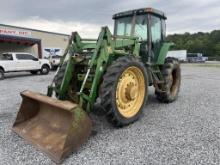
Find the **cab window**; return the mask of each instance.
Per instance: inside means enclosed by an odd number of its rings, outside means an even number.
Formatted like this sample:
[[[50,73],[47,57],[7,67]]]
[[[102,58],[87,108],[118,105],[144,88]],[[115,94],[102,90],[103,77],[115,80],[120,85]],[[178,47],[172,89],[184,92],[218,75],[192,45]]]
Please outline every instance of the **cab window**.
[[[136,18],[135,22],[135,26],[134,35],[140,39],[142,41],[147,41],[147,17],[146,15],[137,15]]]
[[[16,54],[16,58],[19,60],[32,60],[35,58],[31,55],[27,54]]]
[[[160,42],[162,39],[162,32],[161,19],[157,17],[152,15],[151,18],[151,26],[152,42],[155,43]]]
[[[12,54],[4,54],[0,55],[0,60],[12,61],[13,59]]]
[[[129,36],[131,35],[132,23],[132,18],[130,17],[124,17],[126,18],[121,18],[116,20],[116,35],[123,36]]]

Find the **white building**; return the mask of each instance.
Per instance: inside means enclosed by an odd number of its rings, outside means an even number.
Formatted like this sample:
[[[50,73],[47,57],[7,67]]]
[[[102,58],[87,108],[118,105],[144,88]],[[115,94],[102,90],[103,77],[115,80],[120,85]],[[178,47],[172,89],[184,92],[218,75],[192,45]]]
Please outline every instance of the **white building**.
[[[39,30],[33,29],[14,26],[2,24],[0,24],[0,53],[7,52],[26,52],[31,53],[40,58],[44,56],[53,55],[62,55],[62,54],[66,47],[68,43],[69,37],[69,35],[60,33],[57,33]]]
[[[174,51],[169,51],[167,57],[172,57],[176,58],[180,61],[185,62],[187,62],[187,50],[172,50]]]

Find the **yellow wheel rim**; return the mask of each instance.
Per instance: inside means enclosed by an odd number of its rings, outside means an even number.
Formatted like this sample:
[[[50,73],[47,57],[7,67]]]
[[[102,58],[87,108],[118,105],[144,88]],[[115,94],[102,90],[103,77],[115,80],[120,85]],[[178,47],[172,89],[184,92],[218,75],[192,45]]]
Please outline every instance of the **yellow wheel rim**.
[[[139,112],[144,101],[145,95],[145,89],[146,89],[145,85],[145,81],[143,73],[138,67],[133,66],[128,68],[121,74],[117,85],[116,98],[116,102],[117,108],[121,115],[126,118],[130,118],[134,116]]]

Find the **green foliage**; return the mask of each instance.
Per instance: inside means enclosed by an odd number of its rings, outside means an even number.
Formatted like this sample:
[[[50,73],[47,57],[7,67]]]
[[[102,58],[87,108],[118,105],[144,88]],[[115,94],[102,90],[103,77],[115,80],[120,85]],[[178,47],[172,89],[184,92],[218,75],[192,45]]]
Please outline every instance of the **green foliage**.
[[[213,57],[214,58],[220,59],[220,30],[215,30],[210,33],[206,33],[200,32],[193,34],[188,33],[180,34],[175,34],[167,36],[167,40],[175,43],[175,46],[173,48],[174,50],[178,50],[185,49],[189,52],[192,53],[203,53],[204,56]]]

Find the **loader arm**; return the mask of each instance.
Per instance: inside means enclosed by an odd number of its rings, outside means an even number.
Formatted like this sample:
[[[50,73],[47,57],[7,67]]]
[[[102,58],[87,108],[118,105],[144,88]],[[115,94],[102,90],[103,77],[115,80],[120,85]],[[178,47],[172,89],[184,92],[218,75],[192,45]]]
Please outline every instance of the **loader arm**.
[[[52,85],[48,87],[48,96],[52,96],[53,92],[58,93],[57,99],[64,100],[68,98],[68,89],[71,84],[70,84],[73,79],[73,75],[74,69],[76,65],[83,61],[78,59],[77,55],[81,55],[84,50],[91,50],[91,58],[87,62],[86,71],[84,74],[80,74],[81,77],[83,77],[83,81],[81,83],[80,87],[76,93],[79,98],[78,104],[82,107],[88,112],[93,111],[93,106],[98,96],[98,90],[102,80],[101,79],[108,66],[118,57],[126,55],[130,55],[139,56],[139,51],[140,45],[138,42],[138,38],[134,37],[123,37],[113,36],[108,28],[109,27],[102,27],[101,31],[97,40],[91,39],[82,39],[77,32],[72,33],[69,43],[62,60],[61,67],[68,58],[67,63],[64,75],[62,80],[62,84],[58,88]],[[89,92],[85,93],[85,87],[87,84],[89,78],[92,78],[92,82],[90,82]],[[93,70],[93,73],[90,71]],[[130,51],[126,50],[130,49]]]

